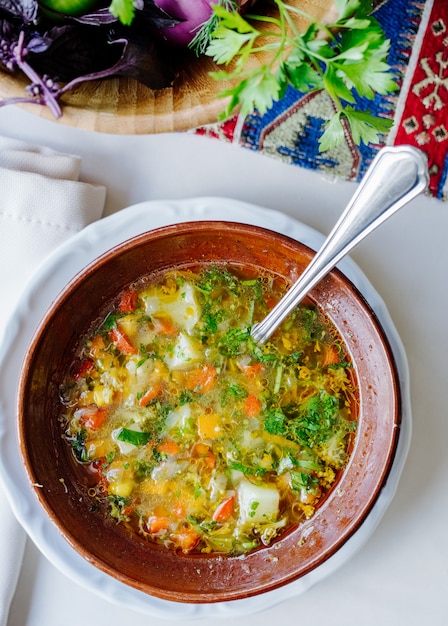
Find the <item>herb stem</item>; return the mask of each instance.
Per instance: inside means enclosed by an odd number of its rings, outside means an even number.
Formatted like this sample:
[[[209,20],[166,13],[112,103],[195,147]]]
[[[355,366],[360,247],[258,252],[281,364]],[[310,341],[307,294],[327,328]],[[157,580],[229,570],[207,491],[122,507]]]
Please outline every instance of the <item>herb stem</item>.
[[[57,100],[42,78],[37,73],[23,58],[25,48],[24,44],[25,38],[25,34],[22,29],[19,34],[17,45],[14,50],[15,60],[19,69],[33,82],[32,89],[35,88],[40,92],[36,94],[32,91],[33,96],[37,95],[36,100],[39,104],[46,103],[53,114],[57,118],[61,117],[62,113],[61,108],[57,101]]]

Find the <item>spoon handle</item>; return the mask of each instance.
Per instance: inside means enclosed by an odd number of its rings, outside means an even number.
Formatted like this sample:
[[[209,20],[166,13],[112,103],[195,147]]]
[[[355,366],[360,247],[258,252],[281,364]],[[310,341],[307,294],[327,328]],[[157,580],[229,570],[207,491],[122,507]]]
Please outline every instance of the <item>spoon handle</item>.
[[[322,246],[297,281],[266,317],[252,328],[251,335],[259,343],[264,343],[292,310],[329,271],[347,254],[376,228],[411,200],[426,189],[429,181],[428,167],[425,155],[420,151],[410,146],[384,147],[377,154],[359,185],[354,195]]]

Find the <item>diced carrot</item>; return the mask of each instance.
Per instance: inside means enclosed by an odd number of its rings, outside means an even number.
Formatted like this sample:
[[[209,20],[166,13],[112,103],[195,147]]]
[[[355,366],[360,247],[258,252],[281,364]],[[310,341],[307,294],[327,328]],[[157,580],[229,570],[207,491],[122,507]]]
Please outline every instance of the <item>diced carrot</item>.
[[[264,365],[260,362],[257,362],[250,365],[244,366],[242,370],[244,374],[247,378],[254,379],[261,375],[264,369]]]
[[[228,520],[232,515],[234,511],[234,496],[230,496],[221,502],[215,510],[211,519],[216,522],[223,522]]]
[[[200,538],[199,534],[191,528],[187,527],[174,534],[172,537],[175,542],[180,549],[184,552],[188,552],[195,548],[199,542]]]
[[[169,529],[170,521],[167,517],[159,517],[153,516],[148,520],[148,524],[149,532],[153,534]]]
[[[165,440],[157,446],[157,448],[158,452],[162,452],[170,455],[174,455],[178,453],[180,449],[178,444],[172,440]]]
[[[100,428],[105,422],[107,418],[108,412],[108,407],[85,407],[80,410],[80,419],[83,424],[89,429],[96,430]]]
[[[139,400],[139,405],[143,407],[147,406],[149,404],[163,393],[163,387],[161,383],[157,382],[150,387],[141,397]]]
[[[89,352],[91,356],[95,359],[100,358],[106,347],[103,337],[100,335],[96,335],[92,338]]]
[[[214,469],[216,462],[216,456],[208,445],[202,442],[197,442],[193,449],[192,454],[193,458],[204,460],[205,464],[209,469]]]
[[[336,346],[332,344],[326,348],[324,357],[322,362],[322,366],[324,367],[329,365],[336,364],[340,362],[340,357]]]
[[[185,387],[189,390],[198,393],[204,393],[210,390],[214,385],[217,375],[217,371],[215,367],[209,364],[206,364],[201,368],[185,372],[184,381]]]
[[[245,400],[244,407],[244,411],[247,416],[251,418],[256,417],[261,413],[262,407],[262,403],[260,399],[254,394],[249,394]]]
[[[180,502],[179,502],[174,506],[173,510],[173,514],[176,518],[181,519],[185,518],[186,514],[186,510],[184,504]]]
[[[154,331],[158,334],[173,336],[177,335],[177,329],[175,325],[169,317],[165,316],[163,317],[153,317],[152,319],[154,327]]]
[[[124,332],[117,326],[110,331],[110,336],[111,340],[118,350],[124,354],[136,354],[137,350],[132,344],[130,340]]]
[[[124,313],[128,313],[136,311],[137,301],[138,301],[137,292],[133,290],[128,290],[123,292],[121,296],[118,308],[120,312]]]

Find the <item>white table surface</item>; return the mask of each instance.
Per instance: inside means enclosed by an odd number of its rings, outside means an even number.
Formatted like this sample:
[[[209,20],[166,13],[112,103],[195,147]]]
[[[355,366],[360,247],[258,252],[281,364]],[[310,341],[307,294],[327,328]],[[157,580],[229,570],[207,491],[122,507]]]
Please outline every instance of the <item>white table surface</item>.
[[[406,350],[410,368],[413,429],[411,446],[395,498],[372,536],[347,564],[305,593],[278,606],[250,616],[222,618],[216,623],[225,626],[260,626],[285,623],[345,626],[446,626],[448,622],[448,417],[447,400],[448,204],[420,196],[356,248],[352,256],[385,301]],[[140,201],[208,196],[230,197],[281,211],[327,234],[355,189],[354,184],[329,182],[316,174],[233,145],[185,133],[145,136],[112,136],[78,130],[44,120],[16,108],[0,108],[0,134],[81,155],[83,180],[107,186],[106,214],[111,214]],[[171,621],[152,617],[112,604],[64,577],[28,540],[23,567],[7,626],[120,626],[124,624],[161,626]],[[202,623],[195,620],[181,620],[185,626]]]

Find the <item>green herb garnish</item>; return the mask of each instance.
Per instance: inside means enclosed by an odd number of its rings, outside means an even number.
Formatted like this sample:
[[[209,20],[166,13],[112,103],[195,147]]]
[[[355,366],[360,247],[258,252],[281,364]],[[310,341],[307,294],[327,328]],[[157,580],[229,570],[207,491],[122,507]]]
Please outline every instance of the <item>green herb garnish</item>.
[[[356,144],[379,141],[379,136],[391,129],[392,121],[355,108],[356,96],[373,100],[376,94],[384,95],[395,91],[398,87],[387,61],[390,44],[377,20],[371,14],[371,0],[335,0],[339,17],[335,22],[328,24],[319,23],[299,9],[282,0],[273,0],[278,10],[278,16],[254,15],[243,16],[222,6],[214,6],[214,13],[219,19],[206,51],[220,66],[234,62],[233,70],[213,72],[212,76],[218,80],[238,80],[237,84],[220,95],[231,99],[222,117],[228,117],[236,107],[240,107],[243,117],[257,109],[262,115],[279,99],[283,96],[288,85],[307,93],[324,89],[333,101],[336,111],[333,117],[327,122],[319,143],[321,152],[340,145],[344,141],[346,125],[349,129]],[[312,22],[305,33],[300,33],[294,20],[297,15],[305,16]],[[248,62],[251,55],[261,53],[267,56],[260,65],[252,68]]]
[[[123,442],[129,443],[136,446],[141,446],[146,445],[150,441],[151,437],[151,432],[143,432],[132,430],[133,429],[122,428],[118,434],[117,439]]]
[[[131,24],[134,18],[135,14],[135,7],[134,0],[112,0],[109,9],[110,13],[115,17],[120,20],[121,23],[127,26]]]

